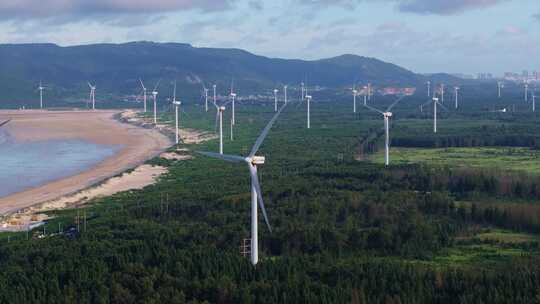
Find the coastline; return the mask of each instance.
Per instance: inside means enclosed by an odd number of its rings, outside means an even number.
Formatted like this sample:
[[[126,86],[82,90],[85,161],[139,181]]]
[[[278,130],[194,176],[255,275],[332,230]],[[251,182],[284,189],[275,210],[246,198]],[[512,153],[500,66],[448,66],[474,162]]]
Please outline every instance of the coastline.
[[[0,111],[0,119],[7,118],[13,119],[5,128],[17,141],[28,142],[44,140],[65,139],[76,139],[83,140],[98,144],[117,145],[123,146],[118,152],[88,170],[72,176],[49,182],[43,185],[0,198],[0,216],[7,216],[20,210],[41,204],[74,194],[136,167],[143,163],[147,160],[159,155],[173,145],[171,139],[154,129],[143,128],[122,122],[117,118],[124,111],[118,110],[79,111]]]

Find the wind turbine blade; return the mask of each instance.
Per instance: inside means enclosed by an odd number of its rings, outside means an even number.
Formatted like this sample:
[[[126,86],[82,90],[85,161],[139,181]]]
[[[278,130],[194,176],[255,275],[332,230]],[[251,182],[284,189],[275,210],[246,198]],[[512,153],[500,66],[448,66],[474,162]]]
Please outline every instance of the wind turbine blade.
[[[433,101],[433,99],[431,99],[429,100],[420,106],[422,106],[422,107],[432,103]]]
[[[91,82],[87,82],[90,89],[92,89],[93,88],[91,84],[89,83]]]
[[[448,108],[441,103],[437,102],[438,105],[446,111],[448,112],[449,111]]]
[[[393,104],[392,104],[387,108],[386,112],[390,112],[392,109],[393,108],[403,99],[405,98],[405,95],[400,96]]]
[[[381,111],[377,109],[366,104],[366,105],[363,106],[371,110],[379,113],[384,115],[384,112]]]
[[[141,78],[139,78],[141,86],[142,86],[143,90],[147,90],[146,89]]]
[[[211,152],[206,152],[196,151],[196,153],[213,158],[224,160],[230,162],[238,163],[241,162],[246,162],[246,160],[244,157],[233,155],[222,154]]]
[[[270,130],[277,119],[281,113],[287,105],[288,104],[283,104],[281,107],[272,118],[259,136],[254,145],[252,148],[251,152],[248,157],[253,157],[257,152],[262,144],[264,140],[267,136]]]
[[[270,232],[272,232],[272,229],[270,224],[269,221],[265,207],[262,195],[261,189],[256,170],[253,164],[250,163],[249,166],[251,178],[253,184],[257,193],[258,201],[261,210],[263,214],[264,219],[267,225]]]
[[[12,120],[7,120],[5,121],[1,123],[0,122],[0,127],[4,126],[5,125],[11,121]]]
[[[161,79],[159,79],[155,86],[153,91],[156,91],[158,88],[161,82]]]

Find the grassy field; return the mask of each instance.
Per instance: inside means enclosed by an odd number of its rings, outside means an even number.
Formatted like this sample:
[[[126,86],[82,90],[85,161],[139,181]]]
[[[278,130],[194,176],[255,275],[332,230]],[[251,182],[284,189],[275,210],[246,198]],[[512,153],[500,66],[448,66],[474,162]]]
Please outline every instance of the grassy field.
[[[496,241],[501,243],[512,244],[516,244],[532,242],[536,242],[540,241],[540,236],[532,234],[526,233],[519,233],[507,230],[499,229],[493,229],[493,230],[481,233],[476,235],[475,238],[482,241]]]
[[[540,151],[527,148],[489,147],[476,147],[474,148],[443,148],[437,149],[415,148],[391,148],[390,156],[392,164],[426,163],[433,165],[446,165],[454,167],[471,167],[491,169],[497,169],[505,171],[521,171],[534,174],[540,174]],[[375,154],[371,159],[377,163],[384,163],[384,149]]]

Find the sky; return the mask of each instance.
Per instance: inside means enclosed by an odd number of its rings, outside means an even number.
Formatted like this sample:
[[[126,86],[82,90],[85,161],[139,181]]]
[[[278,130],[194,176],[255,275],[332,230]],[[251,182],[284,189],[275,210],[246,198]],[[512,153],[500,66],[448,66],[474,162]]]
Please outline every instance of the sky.
[[[372,57],[397,64],[416,72],[427,73],[441,72],[474,74],[486,71],[498,75],[507,71],[540,70],[540,1],[536,0],[38,0],[0,0],[0,43],[54,43],[64,46],[97,43],[119,43],[133,41],[179,42],[201,47],[240,48],[262,56],[312,60],[348,54]]]

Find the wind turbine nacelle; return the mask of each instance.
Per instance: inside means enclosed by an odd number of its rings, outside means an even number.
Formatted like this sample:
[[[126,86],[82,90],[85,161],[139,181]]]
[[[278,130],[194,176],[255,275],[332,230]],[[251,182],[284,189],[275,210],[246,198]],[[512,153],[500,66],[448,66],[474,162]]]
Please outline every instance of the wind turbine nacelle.
[[[439,100],[439,98],[434,97],[433,100],[434,102],[438,102]]]
[[[304,97],[311,100],[312,98],[312,96],[311,95],[307,95]]]
[[[177,106],[181,105],[181,102],[179,101],[173,101],[173,104]]]
[[[383,115],[386,117],[392,117],[393,113],[392,115],[392,112],[385,112]]]
[[[279,92],[276,88],[274,91],[274,93],[278,93]]]
[[[157,94],[158,96],[158,92],[154,91],[153,90],[152,95],[156,96]]]
[[[231,97],[235,97],[238,95],[235,93],[231,93],[230,95]]]
[[[219,106],[219,110],[222,112],[223,112],[227,109],[223,106],[221,106],[220,108]]]
[[[265,162],[265,157],[263,156],[253,156],[251,159],[251,163],[254,165],[263,165]]]
[[[352,94],[357,94],[359,92],[356,90],[351,91],[354,93]]]

